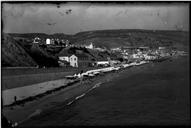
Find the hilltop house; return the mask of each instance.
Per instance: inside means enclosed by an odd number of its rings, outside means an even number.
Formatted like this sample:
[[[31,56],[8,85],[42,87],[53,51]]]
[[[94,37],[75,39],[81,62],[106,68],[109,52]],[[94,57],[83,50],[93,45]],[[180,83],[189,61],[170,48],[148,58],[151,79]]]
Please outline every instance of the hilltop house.
[[[33,41],[33,43],[37,44],[38,42],[39,44],[41,39],[39,37],[35,37]]]
[[[94,47],[92,43],[89,45],[85,45],[85,48],[89,49],[93,49]]]
[[[48,45],[51,44],[51,41],[48,37],[46,40],[46,44]]]

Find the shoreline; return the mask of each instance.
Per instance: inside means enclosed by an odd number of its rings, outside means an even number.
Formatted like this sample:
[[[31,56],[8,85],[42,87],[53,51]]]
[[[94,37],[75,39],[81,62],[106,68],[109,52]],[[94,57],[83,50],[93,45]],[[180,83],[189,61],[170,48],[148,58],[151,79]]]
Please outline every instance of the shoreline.
[[[83,83],[77,82],[72,85],[60,90],[61,91],[56,91],[41,98],[34,100],[23,105],[18,105],[10,107],[5,107],[3,111],[4,115],[11,121],[21,123],[29,119],[35,115],[35,116],[44,112],[46,112],[46,110],[54,110],[55,104],[55,103],[60,104],[63,108],[63,105],[67,106],[71,104],[77,100],[83,98],[84,95],[91,91],[97,87],[99,87],[100,82],[102,84],[107,82],[111,80],[116,77],[116,73],[120,73],[124,72],[129,69],[127,68],[124,69],[116,71],[107,72],[85,80],[81,82]]]
[[[121,69],[109,72],[103,73],[102,75],[98,75],[96,76],[85,80],[81,83],[79,82],[75,83],[71,86],[66,87],[66,88],[61,90],[54,93],[54,92],[39,99],[27,103],[23,106],[15,106],[12,111],[11,108],[5,108],[4,111],[6,117],[14,122],[18,122],[22,123],[22,122],[27,120],[34,116],[36,116],[39,114],[47,113],[46,112],[46,110],[54,111],[54,107],[59,107],[58,103],[59,104],[63,107],[64,106],[62,105],[67,106],[71,104],[77,100],[82,98],[90,91],[100,86],[100,84],[106,83],[107,82],[118,76],[116,73],[121,73],[126,71],[130,68],[128,67],[134,67],[134,65]],[[140,66],[145,66],[141,64],[140,64]],[[151,62],[152,63],[147,63],[149,64],[153,63]],[[136,64],[135,67],[137,67]],[[56,98],[60,97],[59,98],[59,99]],[[57,106],[54,105],[57,104]],[[20,117],[17,116],[19,115]]]
[[[145,61],[140,61],[142,62],[136,63],[135,62],[128,64],[123,64],[122,67],[120,66],[115,67],[115,66],[103,68],[93,69],[94,70],[89,70],[85,72],[80,75],[79,74],[77,75],[68,76],[74,79],[72,80],[66,78],[66,77],[62,79],[44,82],[27,86],[21,87],[5,90],[3,90],[3,106],[5,107],[9,107],[17,105],[21,105],[27,102],[32,101],[36,99],[40,98],[48,94],[50,94],[56,91],[58,91],[67,87],[67,86],[71,86],[77,82],[79,82],[81,81],[81,77],[84,77],[83,80],[90,79],[93,77],[96,77],[101,74],[99,73],[106,74],[105,73],[114,71],[118,70],[122,70],[125,68],[133,66],[141,65],[147,63],[149,63]]]

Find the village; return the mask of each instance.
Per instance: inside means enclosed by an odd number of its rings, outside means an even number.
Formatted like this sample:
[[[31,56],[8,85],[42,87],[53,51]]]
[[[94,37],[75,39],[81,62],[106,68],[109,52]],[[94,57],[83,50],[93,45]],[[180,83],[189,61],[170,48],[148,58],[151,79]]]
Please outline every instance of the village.
[[[161,60],[167,58],[176,54],[176,53],[180,53],[185,54],[183,51],[181,52],[173,48],[162,46],[161,46],[157,48],[151,48],[147,46],[138,47],[138,46],[127,46],[112,48],[109,49],[97,47],[91,42],[85,43],[88,45],[77,45],[71,44],[69,40],[60,39],[56,38],[57,39],[52,38],[50,39],[48,38],[44,41],[38,37],[35,37],[32,43],[36,45],[45,45],[48,47],[56,48],[57,47],[62,47],[63,49],[70,48],[83,48],[99,52],[103,52],[106,51],[111,53],[120,55],[122,57],[118,59],[113,59],[109,57],[105,57],[104,59],[97,59],[99,60],[92,59],[88,56],[82,53],[82,54],[71,54],[61,51],[58,55],[58,63],[60,67],[68,67],[68,66],[77,68],[80,67],[105,67],[117,65],[124,63],[139,62],[144,60],[146,61],[150,61]]]
[[[46,127],[89,126],[164,126],[190,126],[190,71],[189,47],[190,45],[189,32],[189,4],[185,2],[159,3],[125,2],[121,3],[115,2],[88,2],[38,1],[14,2],[2,0],[1,5],[2,9],[1,56],[1,126],[4,128]]]

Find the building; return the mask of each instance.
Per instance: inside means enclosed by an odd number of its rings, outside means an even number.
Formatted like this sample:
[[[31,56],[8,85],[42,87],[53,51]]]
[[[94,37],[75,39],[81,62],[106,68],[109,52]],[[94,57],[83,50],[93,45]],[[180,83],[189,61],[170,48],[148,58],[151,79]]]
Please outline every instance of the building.
[[[69,62],[69,56],[59,56],[59,60],[65,61]]]
[[[67,53],[67,51],[62,51],[62,52],[58,54],[58,62],[60,66],[65,66],[68,64],[66,63],[67,61],[69,65],[73,67],[78,67],[78,57],[76,55]]]
[[[74,67],[78,67],[78,57],[73,54],[73,56],[72,54],[69,58],[70,66]]]
[[[51,44],[51,41],[48,37],[46,40],[46,44],[48,45]]]
[[[98,66],[108,66],[110,64],[109,61],[97,61],[96,64]]]
[[[93,66],[92,63],[93,65],[93,61],[88,55],[81,53],[83,54],[79,54],[75,55],[78,57],[78,66],[81,67],[86,67]]]
[[[40,43],[40,38],[39,37],[35,37],[33,41],[33,43],[37,43],[35,44]]]
[[[50,40],[50,44],[54,44],[55,40],[53,38],[51,39]]]
[[[92,43],[89,45],[85,45],[85,48],[91,49],[95,48],[94,47]]]

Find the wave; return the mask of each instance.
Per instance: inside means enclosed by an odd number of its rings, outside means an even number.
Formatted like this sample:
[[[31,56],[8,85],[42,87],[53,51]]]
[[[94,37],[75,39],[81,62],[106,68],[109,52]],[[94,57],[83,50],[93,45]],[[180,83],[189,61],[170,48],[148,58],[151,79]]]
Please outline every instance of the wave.
[[[71,100],[73,101],[70,101],[67,105],[73,104],[72,103],[76,100]]]
[[[83,97],[89,92],[94,89],[98,87],[103,83],[100,82],[96,84],[91,88],[87,91],[81,95],[78,96],[73,100],[67,103],[67,105],[70,105],[77,100]]]
[[[84,95],[85,97],[85,93],[81,94],[83,95],[78,96],[75,98],[76,100],[83,97]]]

